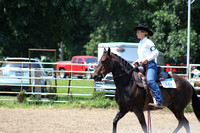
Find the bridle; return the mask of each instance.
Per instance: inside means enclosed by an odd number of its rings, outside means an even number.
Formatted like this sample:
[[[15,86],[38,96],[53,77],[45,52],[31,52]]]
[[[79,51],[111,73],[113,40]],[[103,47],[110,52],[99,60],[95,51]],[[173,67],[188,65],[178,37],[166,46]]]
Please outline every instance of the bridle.
[[[113,76],[113,79],[123,76],[127,74],[129,75],[131,71],[134,71],[135,69],[136,68],[130,69],[132,70],[126,71],[126,70],[122,64],[120,64],[122,68],[123,67],[125,71],[125,73],[120,74],[116,76]],[[108,60],[108,62],[104,68],[103,72],[104,71],[105,72],[109,65],[110,60],[110,56],[106,55],[106,57]]]
[[[128,71],[129,72],[126,71],[125,73],[117,75],[118,76],[113,76],[113,79],[123,76],[127,74],[129,75],[131,71],[132,71],[136,70],[134,68]]]
[[[110,58],[107,54],[106,57],[108,60],[108,62],[104,68],[103,71],[104,73],[106,71],[109,65],[110,59]]]

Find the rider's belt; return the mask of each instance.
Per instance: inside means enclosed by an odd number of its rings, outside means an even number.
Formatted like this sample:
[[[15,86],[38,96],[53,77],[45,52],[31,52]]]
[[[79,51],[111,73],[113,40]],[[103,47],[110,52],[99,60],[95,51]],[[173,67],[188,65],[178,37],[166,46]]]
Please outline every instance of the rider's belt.
[[[154,60],[150,60],[152,61],[148,61],[148,65],[150,63],[154,63],[156,61]]]

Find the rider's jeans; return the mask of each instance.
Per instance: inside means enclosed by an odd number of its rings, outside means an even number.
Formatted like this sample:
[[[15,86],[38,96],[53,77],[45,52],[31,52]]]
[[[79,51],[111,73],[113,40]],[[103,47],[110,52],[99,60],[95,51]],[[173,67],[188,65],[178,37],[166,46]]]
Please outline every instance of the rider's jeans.
[[[157,65],[154,60],[153,61],[149,61],[147,65],[148,65],[146,77],[147,79],[147,83],[152,91],[157,102],[158,103],[163,103],[163,101],[160,89],[159,88],[155,81],[156,81],[157,73]]]

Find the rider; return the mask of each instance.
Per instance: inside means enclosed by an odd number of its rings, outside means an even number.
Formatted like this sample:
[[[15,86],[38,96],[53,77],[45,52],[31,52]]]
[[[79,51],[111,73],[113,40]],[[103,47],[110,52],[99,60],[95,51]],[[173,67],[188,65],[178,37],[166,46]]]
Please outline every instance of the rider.
[[[139,24],[134,30],[138,33],[136,33],[138,39],[140,39],[137,52],[138,54],[139,59],[137,59],[134,63],[133,61],[133,65],[135,65],[138,63],[147,67],[147,73],[146,75],[147,83],[152,91],[154,95],[155,98],[154,103],[150,103],[150,105],[156,107],[161,108],[165,107],[161,104],[163,104],[163,100],[160,89],[159,88],[155,81],[157,76],[157,65],[155,61],[155,59],[159,54],[159,53],[156,47],[152,41],[150,40],[150,36],[154,35],[153,34],[153,33],[149,28],[148,26],[143,24]]]

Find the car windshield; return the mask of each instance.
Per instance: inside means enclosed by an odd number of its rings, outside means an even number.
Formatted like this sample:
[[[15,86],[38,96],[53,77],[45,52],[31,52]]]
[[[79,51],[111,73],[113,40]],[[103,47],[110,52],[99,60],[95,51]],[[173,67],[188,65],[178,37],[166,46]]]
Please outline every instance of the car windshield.
[[[27,64],[23,63],[12,63],[8,62],[10,63],[3,63],[2,67],[12,67],[25,68],[29,68],[29,64],[25,63]],[[40,65],[38,64],[31,64],[31,68],[40,68]]]
[[[98,61],[98,59],[96,58],[87,58],[85,59],[86,63],[97,63]]]

